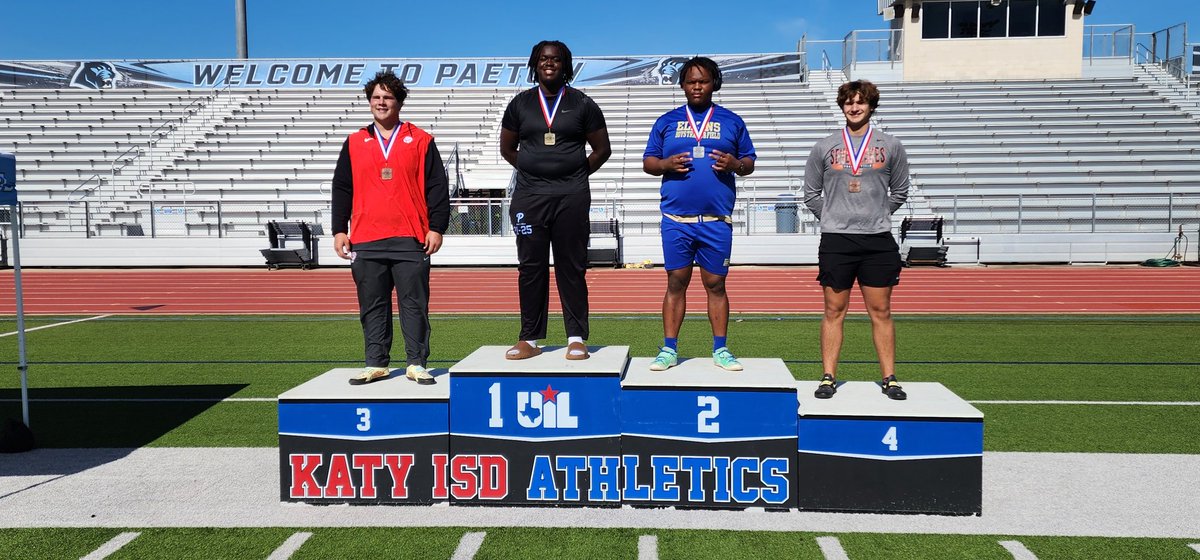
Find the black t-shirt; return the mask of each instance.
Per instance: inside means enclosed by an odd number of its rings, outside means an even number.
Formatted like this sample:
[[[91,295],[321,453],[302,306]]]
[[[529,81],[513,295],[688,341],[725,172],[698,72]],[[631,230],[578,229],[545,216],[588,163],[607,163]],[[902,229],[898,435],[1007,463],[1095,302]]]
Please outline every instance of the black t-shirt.
[[[566,87],[552,126],[548,131],[541,106],[536,96],[540,94],[540,86],[518,93],[509,104],[503,116],[502,127],[518,134],[520,140],[517,157],[517,187],[537,194],[570,194],[588,190],[589,171],[585,151],[586,135],[606,127],[602,112],[593,100],[577,89]],[[545,146],[545,134],[549,131],[555,134],[554,145]],[[548,110],[553,108],[555,99],[552,97],[546,100]]]

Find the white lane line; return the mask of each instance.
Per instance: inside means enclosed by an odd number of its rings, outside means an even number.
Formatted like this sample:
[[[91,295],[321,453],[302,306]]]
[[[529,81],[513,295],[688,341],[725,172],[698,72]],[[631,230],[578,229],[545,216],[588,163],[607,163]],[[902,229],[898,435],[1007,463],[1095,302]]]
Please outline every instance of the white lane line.
[[[456,549],[450,560],[472,560],[475,556],[483,544],[487,532],[468,532],[462,536]]]
[[[1014,560],[1037,560],[1037,557],[1019,541],[997,541],[1003,547],[1013,556]]]
[[[1056,400],[975,400],[973,401],[966,401],[971,404],[1021,404],[1044,405],[1097,405],[1120,406],[1200,406],[1200,402],[1184,401],[1078,401]]]
[[[296,532],[283,542],[266,560],[287,560],[313,535],[309,532]]]
[[[641,535],[638,539],[638,560],[659,560],[657,535]]]
[[[53,327],[66,325],[99,319],[110,317],[112,314],[107,314],[75,320],[65,322],[57,323],[31,328],[25,329],[26,333]],[[0,338],[17,335],[19,331],[11,331],[13,332],[0,333]]]
[[[837,537],[829,536],[817,537],[816,541],[826,560],[849,560],[848,555],[842,547]]]
[[[81,558],[81,560],[101,560],[111,555],[139,536],[140,532],[124,532],[119,534],[91,553]]]
[[[1198,553],[1200,553],[1200,543],[1195,543],[1187,545]]]

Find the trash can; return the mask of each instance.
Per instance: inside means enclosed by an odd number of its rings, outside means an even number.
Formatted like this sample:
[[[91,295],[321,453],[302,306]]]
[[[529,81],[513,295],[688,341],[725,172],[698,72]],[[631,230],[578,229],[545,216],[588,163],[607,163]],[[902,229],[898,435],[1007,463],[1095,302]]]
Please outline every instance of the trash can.
[[[777,198],[777,202],[775,206],[776,233],[797,233],[799,229],[797,196],[790,194],[780,194]]]

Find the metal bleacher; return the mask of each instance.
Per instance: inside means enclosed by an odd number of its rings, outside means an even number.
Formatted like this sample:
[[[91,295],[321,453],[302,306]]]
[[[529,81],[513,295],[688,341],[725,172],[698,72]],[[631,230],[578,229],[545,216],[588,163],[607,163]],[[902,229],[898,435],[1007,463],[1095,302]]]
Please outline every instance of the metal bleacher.
[[[16,152],[27,236],[127,236],[135,224],[148,236],[259,236],[270,220],[305,220],[328,225],[329,180],[343,139],[370,119],[360,91],[347,89],[213,90],[18,90],[0,91],[0,151]],[[915,188],[911,212],[943,214],[953,231],[1006,231],[1023,227],[1073,231],[1075,221],[1103,213],[1135,230],[1151,216],[1178,211],[1155,196],[1200,194],[1200,122],[1139,77],[1030,81],[880,83],[883,99],[876,125],[901,139],[909,154]],[[837,128],[842,121],[828,86],[795,84],[727,84],[714,98],[746,119],[760,157],[754,175],[739,181],[738,222],[747,222],[755,212],[770,212],[778,195],[798,192],[811,145]],[[659,86],[602,86],[584,90],[604,109],[613,149],[612,159],[591,178],[594,203],[632,235],[657,232],[659,179],[642,173],[641,156],[649,129],[659,114],[684,102],[679,88]],[[467,191],[507,189],[512,170],[498,155],[498,129],[502,112],[517,88],[413,89],[400,115],[434,134],[444,158],[455,148]]]

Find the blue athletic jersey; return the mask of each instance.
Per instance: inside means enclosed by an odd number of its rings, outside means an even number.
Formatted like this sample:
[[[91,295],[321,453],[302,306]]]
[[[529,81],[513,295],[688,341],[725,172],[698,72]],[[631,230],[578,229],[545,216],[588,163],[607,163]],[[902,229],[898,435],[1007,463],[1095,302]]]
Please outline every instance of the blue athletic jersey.
[[[744,122],[737,114],[713,103],[714,113],[702,136],[700,144],[705,150],[705,159],[695,158],[691,163],[692,170],[686,173],[668,173],[663,176],[661,190],[661,210],[665,213],[688,216],[699,215],[732,215],[735,201],[735,174],[731,172],[717,173],[711,167],[716,161],[708,157],[714,149],[731,154],[737,158],[749,157],[756,160],[756,154]],[[643,158],[652,156],[663,159],[682,152],[691,155],[697,141],[687,116],[688,107],[683,105],[659,117],[652,128]],[[701,126],[707,110],[694,115],[697,127]]]

